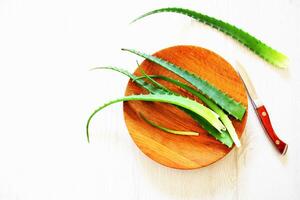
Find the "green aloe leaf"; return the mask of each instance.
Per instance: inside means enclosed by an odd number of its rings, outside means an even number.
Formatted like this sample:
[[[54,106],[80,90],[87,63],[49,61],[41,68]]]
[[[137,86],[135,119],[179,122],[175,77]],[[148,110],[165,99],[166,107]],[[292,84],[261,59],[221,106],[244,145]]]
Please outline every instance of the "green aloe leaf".
[[[236,145],[238,147],[242,146],[241,145],[240,141],[233,125],[231,121],[225,112],[215,104],[215,103],[193,88],[179,81],[165,76],[159,75],[146,75],[148,76],[140,77],[138,78],[158,78],[174,84],[184,89],[200,99],[204,103],[211,109],[215,112],[220,116],[220,120],[222,121],[229,133],[233,141]]]
[[[191,131],[180,131],[167,128],[157,124],[154,122],[148,119],[143,115],[140,113],[141,118],[146,122],[152,126],[166,132],[178,135],[196,136],[200,135],[199,134],[199,133]]]
[[[191,111],[181,107],[177,107],[182,110],[192,117],[200,126],[216,139],[230,148],[232,147],[233,143],[233,141],[230,136],[227,130],[222,130],[222,131],[221,135],[220,132],[211,125],[207,120]],[[145,89],[151,93],[152,94],[170,94],[169,92],[161,88],[160,88],[148,83],[142,79],[121,68],[119,68],[110,66],[108,67],[98,67],[93,69],[107,69],[115,71],[123,74],[129,77],[133,81],[141,87]],[[172,91],[172,94],[176,95],[176,93]]]
[[[155,63],[159,65],[181,77],[197,88],[199,90],[205,95],[206,95],[218,105],[223,109],[236,118],[236,119],[241,120],[243,117],[245,113],[246,109],[242,104],[236,101],[235,100],[212,85],[205,80],[173,64],[155,56],[150,55],[131,49],[123,49],[121,50],[127,51],[142,57]]]
[[[288,57],[282,53],[272,48],[253,36],[239,28],[226,22],[220,20],[192,10],[181,8],[171,7],[173,8],[163,8],[151,11],[137,18],[132,22],[134,22],[140,19],[153,14],[165,12],[170,12],[182,14],[190,17],[200,22],[208,25],[230,36],[234,39],[238,41],[245,46],[262,58],[273,65],[282,68],[286,68],[288,64]]]
[[[87,123],[86,127],[88,142],[89,140],[89,125],[91,120],[95,114],[96,114],[104,108],[112,104],[125,101],[144,101],[159,102],[172,104],[186,109],[202,117],[220,132],[226,129],[223,124],[218,120],[219,116],[214,112],[208,108],[197,102],[187,98],[180,96],[169,94],[150,94],[146,95],[132,95],[119,98],[108,102],[104,104],[95,110],[90,116]]]
[[[180,96],[179,95],[179,94],[171,90],[170,90],[166,87],[156,81],[144,72],[144,70],[141,70],[142,73],[147,80],[148,80],[157,87],[165,91],[167,92],[165,93],[169,93],[172,94]],[[137,77],[139,78],[136,78],[137,81],[140,77]]]

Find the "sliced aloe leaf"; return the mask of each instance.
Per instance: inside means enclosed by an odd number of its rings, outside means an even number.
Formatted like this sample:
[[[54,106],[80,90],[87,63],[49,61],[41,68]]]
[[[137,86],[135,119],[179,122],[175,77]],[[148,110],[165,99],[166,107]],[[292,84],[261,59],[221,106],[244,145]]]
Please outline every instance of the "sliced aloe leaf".
[[[134,95],[122,97],[108,102],[101,106],[92,113],[88,120],[86,128],[87,132],[87,136],[89,139],[89,126],[90,122],[94,115],[100,111],[104,108],[112,104],[125,101],[144,101],[159,102],[172,104],[186,109],[202,117],[206,120],[215,128],[220,132],[226,129],[223,124],[218,120],[219,116],[214,112],[208,108],[197,102],[187,98],[180,96],[168,94],[150,94],[146,95]]]
[[[121,50],[127,51],[142,57],[155,63],[159,65],[181,77],[190,83],[203,93],[205,95],[206,95],[218,105],[232,116],[241,121],[245,113],[246,109],[242,104],[236,101],[235,100],[212,85],[205,80],[173,64],[155,56],[150,55],[131,49],[123,49]]]
[[[224,144],[230,148],[232,147],[233,143],[233,142],[227,130],[222,130],[222,134],[210,124],[202,117],[198,115],[191,111],[181,107],[177,107],[182,110],[192,117],[199,125],[217,140]],[[111,66],[107,67],[98,67],[93,69],[107,69],[115,71],[123,74],[129,77],[130,78],[137,84],[141,87],[149,91],[150,93],[155,94],[169,94],[169,92],[161,88],[160,88],[148,83],[142,79],[121,68],[113,67],[114,66]],[[173,92],[173,94],[177,94],[175,93]]]
[[[215,103],[193,88],[177,80],[161,75],[149,75],[142,77],[137,77],[140,78],[158,78],[174,84],[184,89],[200,99],[204,103],[211,109],[219,115],[221,120],[228,131],[233,141],[236,145],[238,147],[242,146],[241,145],[240,141],[233,125],[231,121],[225,112],[215,104]]]

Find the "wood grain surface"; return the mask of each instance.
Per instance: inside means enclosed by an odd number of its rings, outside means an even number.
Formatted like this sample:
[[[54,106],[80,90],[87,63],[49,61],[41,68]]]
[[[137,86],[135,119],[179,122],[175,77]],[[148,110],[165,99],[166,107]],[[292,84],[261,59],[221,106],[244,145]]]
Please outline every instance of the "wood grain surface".
[[[124,116],[127,127],[132,138],[141,151],[154,160],[168,167],[180,169],[193,169],[203,167],[213,163],[222,158],[231,151],[231,149],[217,141],[204,130],[188,115],[174,106],[163,103],[135,101],[124,102]],[[239,77],[230,64],[217,54],[213,52],[203,48],[192,46],[176,46],[164,49],[154,54],[156,56],[162,58],[179,66],[203,78],[247,107],[247,97],[245,89]],[[176,130],[196,131],[201,134],[198,136],[182,136],[170,134],[157,129],[148,124],[140,117],[139,113],[142,113],[145,117],[158,124]],[[139,66],[148,74],[154,74],[165,75],[187,83],[176,75],[156,64],[146,60]],[[131,81],[129,81],[126,90],[126,95],[135,94],[148,93]],[[231,118],[237,133],[240,138],[242,134],[247,120],[247,112],[241,122]],[[180,93],[184,96],[200,101],[182,89],[164,81],[159,80],[157,81],[175,91]],[[136,75],[141,75],[139,67],[135,72]]]

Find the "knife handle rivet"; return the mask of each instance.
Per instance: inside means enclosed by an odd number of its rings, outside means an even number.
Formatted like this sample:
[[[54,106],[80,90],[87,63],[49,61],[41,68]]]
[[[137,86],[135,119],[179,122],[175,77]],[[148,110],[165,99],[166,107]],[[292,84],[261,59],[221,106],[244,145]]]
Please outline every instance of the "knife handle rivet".
[[[277,140],[275,141],[276,145],[279,145],[281,143],[279,142],[281,141]]]
[[[264,116],[266,116],[266,112],[264,110],[262,113],[262,116],[266,117]]]

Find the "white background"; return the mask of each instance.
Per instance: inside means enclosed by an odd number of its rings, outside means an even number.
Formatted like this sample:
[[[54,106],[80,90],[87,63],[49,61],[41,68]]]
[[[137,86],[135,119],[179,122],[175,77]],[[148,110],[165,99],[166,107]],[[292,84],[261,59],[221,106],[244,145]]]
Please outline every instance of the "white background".
[[[176,0],[163,1],[143,0],[110,1],[96,0],[0,0],[0,200],[101,199],[286,199],[300,199],[300,134],[299,130],[300,94],[300,1],[296,0],[243,1],[237,0],[210,1]],[[89,71],[93,66],[113,65],[123,67],[131,71],[135,70],[137,57],[121,51],[121,47],[134,48],[150,53],[176,44],[190,44],[205,47],[218,53],[232,63],[237,59],[245,64],[259,94],[266,104],[276,132],[289,144],[288,154],[283,158],[277,153],[264,133],[251,107],[246,130],[242,138],[242,147],[234,150],[222,160],[206,168],[189,171],[183,171],[166,168],[154,162],[140,152],[131,139],[123,122],[122,104],[115,105],[104,110],[92,122],[91,144],[87,144],[85,136],[85,124],[88,116],[95,108],[108,100],[123,95],[127,80],[124,76],[110,71]],[[268,64],[228,37],[208,27],[181,15],[168,13],[151,16],[131,25],[130,21],[144,12],[167,6],[178,6],[193,9],[235,24],[288,55],[290,59],[289,70],[279,70]]]

